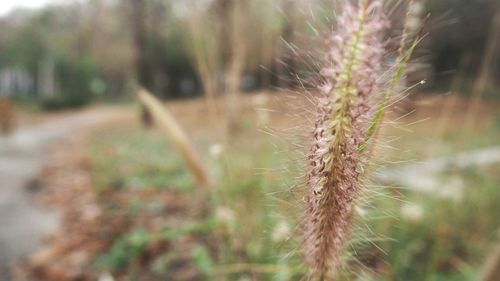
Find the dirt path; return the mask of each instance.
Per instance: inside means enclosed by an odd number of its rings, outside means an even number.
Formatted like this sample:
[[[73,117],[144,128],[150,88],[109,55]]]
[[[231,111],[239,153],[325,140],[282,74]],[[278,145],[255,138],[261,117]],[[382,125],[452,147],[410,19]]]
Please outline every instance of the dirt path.
[[[41,123],[21,128],[8,137],[0,137],[0,280],[5,281],[11,280],[8,273],[8,267],[12,262],[37,249],[43,237],[57,228],[58,224],[58,214],[46,208],[34,201],[32,189],[36,187],[36,181],[42,168],[46,162],[54,145],[68,137],[73,133],[118,117],[119,109],[93,108],[69,114],[60,114]]]

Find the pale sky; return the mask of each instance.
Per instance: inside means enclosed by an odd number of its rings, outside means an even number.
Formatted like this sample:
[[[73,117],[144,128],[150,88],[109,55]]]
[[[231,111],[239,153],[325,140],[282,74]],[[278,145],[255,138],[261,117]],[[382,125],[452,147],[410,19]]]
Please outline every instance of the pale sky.
[[[39,8],[49,3],[58,2],[64,2],[64,0],[0,0],[0,16],[2,16],[8,13],[13,10],[13,9],[22,7],[23,8]]]

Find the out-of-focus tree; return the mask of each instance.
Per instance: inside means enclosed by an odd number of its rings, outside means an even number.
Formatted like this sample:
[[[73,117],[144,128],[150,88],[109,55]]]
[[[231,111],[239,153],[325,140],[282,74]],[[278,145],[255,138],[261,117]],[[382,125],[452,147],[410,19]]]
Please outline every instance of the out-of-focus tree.
[[[287,44],[293,40],[293,32],[292,22],[296,21],[295,15],[291,11],[287,22],[283,11],[284,7],[290,10],[294,8],[289,0],[277,1],[251,0],[247,1],[225,0],[199,1],[193,0],[182,6],[191,8],[183,17],[191,37],[187,45],[192,51],[207,99],[207,104],[213,104],[212,100],[217,93],[226,95],[228,101],[224,111],[226,115],[229,128],[237,127],[237,115],[239,111],[239,95],[242,89],[250,89],[258,87],[268,87],[275,84],[273,78],[291,81],[296,78],[290,76],[290,68],[294,68],[295,62],[290,60],[293,56]],[[284,64],[289,64],[281,74],[278,65],[280,61]],[[283,27],[286,22],[290,23],[288,28]],[[286,37],[282,41],[279,37]]]
[[[126,16],[123,10],[126,8],[124,4],[110,1],[92,0],[82,7],[83,18],[81,22],[82,37],[90,56],[91,56],[101,72],[103,82],[95,81],[96,85],[101,84],[108,96],[115,97],[122,95],[126,90],[127,81],[134,75],[133,66],[134,49],[130,41],[131,35],[129,29],[124,27],[127,21],[130,17]]]
[[[203,84],[204,91],[207,99],[207,104],[212,116],[216,112],[214,100],[217,93],[225,93],[228,101],[225,111],[229,128],[235,128],[239,105],[239,94],[241,86],[242,77],[246,69],[246,63],[248,59],[248,50],[251,45],[255,45],[256,41],[250,42],[249,38],[251,33],[249,28],[251,11],[249,8],[252,1],[216,0],[212,1],[194,1],[190,3],[197,8],[190,10],[188,15],[183,15],[190,34],[191,40],[187,41],[192,51],[193,57]]]
[[[131,7],[132,17],[132,25],[133,39],[135,50],[135,75],[139,87],[143,87],[152,92],[152,87],[150,81],[151,73],[147,59],[147,41],[148,31],[146,27],[146,0],[129,0]],[[152,118],[150,113],[145,106],[141,105],[141,118],[143,125],[148,126],[152,125]]]
[[[220,62],[220,48],[221,42],[216,38],[217,22],[212,20],[212,15],[209,9],[209,5],[194,1],[188,1],[181,3],[176,6],[178,15],[182,23],[188,34],[184,43],[185,48],[189,50],[191,55],[190,57],[196,67],[196,71],[201,81],[203,91],[211,123],[215,124],[217,122],[218,110],[215,102],[215,98],[218,92],[218,82],[221,67]]]
[[[500,9],[498,9],[492,22],[490,29],[489,37],[486,45],[484,54],[478,74],[477,78],[472,89],[472,99],[466,114],[465,127],[472,128],[474,124],[476,116],[479,110],[481,99],[488,85],[488,83],[492,78],[491,72],[492,68],[492,63],[498,58],[500,42]]]
[[[278,74],[280,75],[280,86],[288,88],[293,86],[296,81],[296,64],[294,50],[293,51],[296,33],[295,23],[296,15],[296,0],[282,0],[282,8],[285,18],[284,24],[283,24],[281,36],[282,38],[282,47],[280,51],[280,61]]]
[[[221,17],[227,22],[223,22],[224,26],[229,27],[227,31],[230,40],[224,41],[227,45],[223,48],[229,51],[224,64],[225,80],[225,91],[228,97],[227,102],[227,107],[226,111],[228,118],[228,128],[231,132],[237,129],[241,104],[239,98],[241,87],[242,77],[244,73],[246,66],[248,50],[251,43],[248,39],[250,32],[249,5],[249,1],[236,1],[220,0],[220,1],[232,3],[225,6],[228,10],[223,12],[228,14]]]
[[[280,40],[281,32],[283,21],[283,17],[280,12],[280,8],[276,1],[256,0],[252,2],[254,14],[252,18],[252,26],[256,26],[253,31],[259,36],[255,40],[259,42],[259,48],[250,48],[249,53],[249,57],[259,59],[249,59],[248,64],[249,68],[256,70],[259,74],[259,83],[262,88],[270,88],[275,77],[276,65],[276,57],[279,53],[279,47],[282,43]]]
[[[440,87],[448,88],[454,73],[460,66],[461,58],[466,57],[470,58],[471,63],[467,65],[465,71],[469,81],[474,80],[478,73],[485,51],[494,17],[495,12],[498,8],[499,2],[496,0],[442,0],[438,1],[426,0],[426,9],[431,15],[431,19],[427,26],[428,26],[429,35],[425,47],[431,55],[430,63],[435,67],[437,86]],[[500,58],[497,56],[490,64],[497,67],[500,66]],[[471,85],[466,88],[470,89]],[[500,81],[496,81],[497,85]]]

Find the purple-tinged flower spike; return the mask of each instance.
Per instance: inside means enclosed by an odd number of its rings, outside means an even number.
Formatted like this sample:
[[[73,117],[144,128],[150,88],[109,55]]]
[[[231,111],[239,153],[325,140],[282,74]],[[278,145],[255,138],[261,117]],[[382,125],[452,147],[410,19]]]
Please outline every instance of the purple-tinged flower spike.
[[[348,240],[355,202],[361,190],[361,178],[363,174],[363,168],[368,156],[363,148],[368,129],[384,96],[378,81],[382,72],[382,58],[385,53],[385,48],[382,38],[382,34],[388,23],[382,11],[382,4],[380,0],[359,0],[356,5],[349,1],[343,5],[343,12],[337,21],[336,32],[329,38],[328,65],[321,71],[322,83],[319,87],[320,95],[317,99],[317,113],[311,151],[308,160],[309,170],[307,176],[307,185],[308,189],[304,239],[306,259],[310,266],[314,276],[323,280],[332,279],[342,265],[341,256]]]

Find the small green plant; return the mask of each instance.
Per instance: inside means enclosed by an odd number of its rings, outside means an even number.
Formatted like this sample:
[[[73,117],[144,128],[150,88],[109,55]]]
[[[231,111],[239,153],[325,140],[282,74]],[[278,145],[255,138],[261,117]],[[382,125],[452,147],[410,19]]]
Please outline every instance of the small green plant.
[[[109,252],[99,258],[97,262],[98,265],[104,268],[114,270],[122,270],[126,268],[132,261],[142,254],[142,253],[150,243],[150,234],[146,230],[140,229],[136,229],[117,238],[114,243]]]

